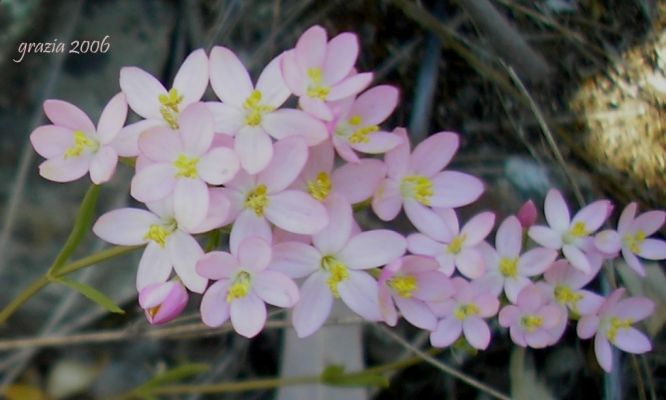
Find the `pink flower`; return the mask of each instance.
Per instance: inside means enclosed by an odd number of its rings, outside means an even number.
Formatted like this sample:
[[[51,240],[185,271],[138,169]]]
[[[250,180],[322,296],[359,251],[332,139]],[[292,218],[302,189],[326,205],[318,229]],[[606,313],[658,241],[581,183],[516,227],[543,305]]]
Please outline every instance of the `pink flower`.
[[[453,294],[453,287],[448,278],[437,270],[438,265],[432,258],[417,256],[405,256],[391,263],[383,268],[379,280],[379,298],[381,311],[387,324],[391,326],[396,326],[398,316],[396,306],[405,319],[415,326],[423,329],[434,330],[438,321],[427,303],[443,301]]]
[[[235,136],[234,147],[240,158],[243,169],[250,174],[255,174],[263,170],[272,158],[273,151],[272,142],[269,135],[279,140],[292,135],[302,136],[310,146],[320,143],[327,138],[326,127],[322,122],[302,111],[293,109],[278,109],[291,94],[285,85],[280,72],[280,55],[271,61],[260,75],[255,89],[252,83],[249,74],[241,62],[231,50],[217,45],[212,49],[210,59],[210,72],[211,86],[223,103],[211,102],[207,103],[215,117],[217,131]]]
[[[530,285],[523,288],[518,295],[515,304],[503,307],[499,314],[499,322],[501,326],[509,328],[513,342],[523,347],[542,348],[556,343],[563,332],[560,328],[563,321],[566,321],[566,312],[560,306],[550,303],[540,288],[535,285]]]
[[[329,200],[330,222],[325,229],[313,236],[313,246],[298,242],[280,243],[275,246],[274,268],[285,273],[293,278],[307,278],[301,288],[301,301],[294,307],[293,322],[298,337],[309,336],[322,326],[330,312],[334,298],[341,298],[350,309],[369,321],[383,320],[379,305],[378,283],[365,270],[388,264],[404,254],[406,246],[405,239],[397,233],[387,230],[375,230],[363,232],[352,236],[353,218],[351,206],[342,198],[334,194]]]
[[[338,153],[345,161],[354,163],[360,161],[354,150],[364,153],[375,154],[385,153],[399,145],[404,139],[397,134],[380,130],[379,126],[394,110],[398,101],[398,91],[394,86],[382,85],[373,88],[363,93],[357,98],[341,102],[340,109],[336,114],[335,124],[332,128],[332,142]]]
[[[599,229],[608,216],[610,202],[606,200],[600,200],[588,205],[582,209],[571,219],[567,205],[560,192],[552,188],[548,193],[545,200],[545,216],[549,226],[532,226],[528,232],[529,237],[542,246],[557,250],[561,249],[564,255],[574,267],[586,273],[591,270],[590,260],[584,251],[587,244],[591,239],[590,235]]]
[[[619,219],[617,231],[607,230],[598,233],[595,238],[595,246],[605,253],[615,253],[621,250],[623,257],[629,266],[641,276],[645,276],[645,270],[638,256],[651,260],[659,260],[666,259],[666,241],[647,238],[658,231],[666,219],[666,211],[649,211],[636,217],[637,203],[631,202],[623,211]]]
[[[503,288],[507,297],[511,302],[515,303],[521,290],[532,282],[529,278],[541,274],[548,269],[558,256],[558,252],[552,249],[540,248],[534,248],[521,255],[523,233],[518,217],[510,216],[502,222],[497,231],[495,241],[495,248],[488,246],[483,247],[487,270],[486,276],[479,278],[491,286],[496,295],[500,294]]]
[[[333,111],[328,102],[335,101],[354,96],[368,86],[372,79],[372,73],[356,73],[354,68],[359,52],[358,40],[356,35],[347,32],[340,34],[327,42],[327,32],[320,26],[313,26],[301,35],[294,49],[284,53],[281,63],[282,74],[287,86],[292,93],[299,97],[299,104],[302,109],[314,116],[325,121],[330,121],[334,118]]]
[[[180,116],[180,133],[176,134],[168,128],[153,128],[142,135],[139,141],[139,146],[143,155],[153,162],[137,172],[131,183],[131,195],[141,202],[148,202],[161,200],[173,193],[176,218],[179,224],[189,228],[194,228],[203,221],[209,206],[208,185],[221,185],[232,179],[240,168],[238,158],[231,149],[224,147],[211,148],[214,133],[212,116],[204,104],[198,103],[188,107]]]
[[[379,218],[385,221],[395,219],[404,204],[405,214],[418,230],[432,237],[442,238],[447,229],[430,207],[441,207],[452,208],[470,204],[478,198],[483,191],[483,185],[480,180],[470,175],[453,171],[442,171],[454,155],[458,147],[458,135],[450,132],[441,132],[431,136],[419,144],[410,156],[410,145],[406,130],[398,127],[395,132],[403,138],[403,143],[384,155],[387,168],[387,177],[376,191],[372,203],[372,208]]]
[[[382,161],[374,159],[362,159],[357,163],[348,163],[334,169],[334,160],[335,156],[333,146],[327,141],[309,149],[309,156],[304,168],[292,187],[300,189],[307,192],[318,201],[325,202],[331,193],[337,193],[342,196],[351,204],[359,203],[370,198],[386,174],[386,167]]]
[[[232,249],[231,253],[214,251],[203,256],[197,263],[197,271],[203,276],[215,281],[204,294],[200,308],[203,322],[210,327],[218,327],[230,318],[234,329],[240,334],[249,338],[256,336],[264,326],[266,319],[266,303],[285,308],[294,306],[300,297],[296,284],[284,274],[271,268],[272,248],[264,239],[257,237],[248,237],[241,242],[237,250]]]
[[[640,354],[650,351],[652,347],[650,341],[643,333],[632,327],[634,323],[644,319],[654,312],[655,304],[650,300],[643,297],[633,297],[621,300],[625,290],[620,288],[612,292],[599,309],[596,314],[584,316],[577,325],[577,333],[580,338],[585,339],[595,336],[594,346],[596,357],[601,367],[607,372],[612,371],[612,353],[610,344],[628,353]]]
[[[471,346],[481,350],[487,348],[491,337],[490,329],[484,319],[489,318],[497,313],[499,306],[499,301],[496,296],[484,290],[481,286],[471,283],[460,277],[451,279],[455,292],[450,300],[430,304],[436,316],[442,318],[430,335],[430,341],[434,347],[445,347],[451,345],[463,332],[466,339]]]
[[[534,225],[537,219],[537,210],[534,202],[530,199],[523,204],[517,213],[517,217],[523,229],[527,230],[533,225]]]
[[[436,209],[433,215],[445,229],[436,235],[430,234],[413,233],[407,238],[409,251],[414,254],[425,255],[433,257],[438,261],[441,271],[448,276],[452,275],[456,266],[460,273],[467,277],[474,279],[481,277],[485,272],[486,268],[483,255],[477,247],[491,231],[494,224],[495,216],[492,212],[484,212],[475,216],[460,230],[458,220],[454,209]]]
[[[36,128],[30,135],[31,142],[36,152],[47,159],[39,166],[40,174],[44,178],[57,182],[66,182],[78,179],[89,172],[92,181],[97,185],[109,181],[115,172],[118,158],[117,142],[120,137],[119,133],[125,121],[127,113],[127,103],[123,94],[119,93],[111,99],[102,112],[96,128],[86,114],[77,107],[67,102],[58,100],[47,100],[44,104],[44,110],[52,125],[46,125]]]
[[[156,325],[164,324],[179,316],[187,304],[188,300],[188,294],[185,288],[177,281],[172,281],[168,282],[151,284],[143,288],[139,294],[139,304],[144,309],[146,317],[151,324]]]
[[[591,291],[581,289],[595,278],[600,267],[600,264],[595,268],[590,273],[586,274],[575,268],[566,260],[558,260],[545,272],[544,277],[545,281],[551,289],[554,301],[570,310],[577,316],[595,314],[605,299],[601,296]]]
[[[300,190],[286,190],[297,177],[305,164],[307,157],[307,146],[303,138],[294,136],[276,142],[274,156],[266,169],[257,175],[250,175],[241,170],[235,178],[227,184],[226,192],[232,204],[231,218],[236,218],[234,231],[241,232],[265,232],[259,236],[266,237],[266,232],[270,235],[270,222],[278,227],[293,233],[304,234],[311,234],[321,231],[328,223],[328,216],[325,207],[318,201]],[[232,247],[237,243],[236,236],[233,231],[230,239]]]

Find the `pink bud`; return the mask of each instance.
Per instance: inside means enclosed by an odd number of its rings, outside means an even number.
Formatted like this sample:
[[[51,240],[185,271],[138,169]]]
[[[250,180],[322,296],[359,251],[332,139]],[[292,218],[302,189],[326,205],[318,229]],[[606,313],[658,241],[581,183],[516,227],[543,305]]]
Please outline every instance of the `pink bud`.
[[[151,284],[142,289],[139,294],[139,302],[144,311],[149,322],[154,325],[158,325],[166,323],[178,316],[183,310],[187,304],[188,300],[188,294],[185,288],[179,282],[173,281]]]
[[[533,225],[536,221],[537,217],[537,210],[532,200],[529,200],[523,204],[517,213],[517,217],[520,222],[523,229],[527,229]]]

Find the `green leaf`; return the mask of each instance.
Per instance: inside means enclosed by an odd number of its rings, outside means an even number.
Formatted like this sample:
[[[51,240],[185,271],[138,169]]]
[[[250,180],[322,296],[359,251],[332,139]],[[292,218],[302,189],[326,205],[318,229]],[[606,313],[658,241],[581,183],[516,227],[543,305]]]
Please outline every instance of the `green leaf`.
[[[57,277],[55,281],[75,290],[108,311],[114,313],[124,313],[124,311],[113,302],[114,301],[96,289],[90,286],[66,277]]]
[[[90,230],[95,211],[95,207],[99,196],[100,186],[93,184],[88,190],[83,199],[78,211],[73,228],[66,242],[47,273],[51,278],[56,277],[61,268],[62,268],[85,236]]]
[[[201,363],[189,363],[174,368],[161,373],[155,376],[136,388],[131,392],[139,396],[150,396],[150,390],[171,382],[176,382],[195,375],[205,372],[209,369],[209,365]]]
[[[357,387],[364,386],[389,387],[389,382],[387,378],[381,374],[369,372],[345,373],[344,366],[338,365],[328,365],[321,375],[321,379],[322,383],[332,386]]]

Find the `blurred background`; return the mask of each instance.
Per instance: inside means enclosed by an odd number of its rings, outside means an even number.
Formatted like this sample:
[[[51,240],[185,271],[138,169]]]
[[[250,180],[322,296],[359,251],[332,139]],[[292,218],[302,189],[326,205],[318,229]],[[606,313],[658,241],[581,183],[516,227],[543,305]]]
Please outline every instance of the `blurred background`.
[[[666,137],[664,129],[666,98],[666,3],[658,0],[460,0],[454,1],[362,0],[137,0],[0,0],[0,305],[4,306],[20,291],[45,272],[67,237],[78,205],[89,184],[87,178],[65,185],[45,181],[36,172],[40,159],[29,146],[29,132],[45,122],[41,105],[46,98],[59,98],[78,105],[96,122],[103,106],[117,92],[120,67],[139,66],[169,85],[183,58],[194,49],[223,45],[235,51],[255,77],[272,57],[293,46],[299,35],[312,24],[324,25],[330,37],[347,30],[358,34],[361,44],[358,70],[375,72],[374,84],[393,84],[401,90],[401,103],[385,126],[408,126],[414,142],[445,129],[461,133],[461,148],[451,167],[482,177],[488,189],[479,202],[462,210],[463,218],[481,210],[495,210],[499,222],[531,197],[540,209],[547,188],[556,187],[564,191],[573,209],[576,200],[612,199],[617,207],[612,221],[629,201],[638,200],[642,210],[666,207]],[[315,374],[333,361],[352,369],[394,361],[411,353],[382,330],[334,316],[331,329],[307,343],[292,342],[284,326],[285,314],[274,314],[271,327],[251,341],[224,330],[200,329],[197,318],[199,296],[192,296],[186,316],[160,331],[148,326],[136,300],[134,281],[138,252],[77,273],[75,278],[101,289],[126,310],[125,316],[110,315],[68,289],[53,284],[30,300],[0,328],[0,384],[8,399],[107,399],[127,392],[167,370],[184,366],[191,383],[206,383],[291,375],[305,364]],[[579,342],[571,325],[560,345],[542,351],[519,351],[496,325],[490,349],[477,355],[462,347],[440,353],[437,358],[516,398],[534,399],[563,398],[666,398],[663,322],[666,318],[666,281],[662,266],[652,264],[644,281],[617,264],[610,272],[635,295],[647,295],[657,302],[657,313],[644,326],[655,347],[652,353],[638,357],[623,355],[613,375],[605,375],[595,363],[591,341]],[[490,398],[485,394],[424,363],[391,374],[389,388],[294,391],[265,390],[223,395],[191,394],[173,398],[288,399],[372,399]],[[101,192],[98,213],[131,204],[128,193],[131,170],[121,165],[116,176]],[[106,37],[110,47],[105,54],[66,54],[72,40],[101,40]],[[418,348],[428,349],[427,335],[401,322],[393,331]],[[65,44],[65,53],[20,54],[21,43]],[[107,246],[90,235],[75,255],[75,259]],[[380,225],[368,212],[356,215],[367,228]],[[397,224],[409,231],[404,219]]]

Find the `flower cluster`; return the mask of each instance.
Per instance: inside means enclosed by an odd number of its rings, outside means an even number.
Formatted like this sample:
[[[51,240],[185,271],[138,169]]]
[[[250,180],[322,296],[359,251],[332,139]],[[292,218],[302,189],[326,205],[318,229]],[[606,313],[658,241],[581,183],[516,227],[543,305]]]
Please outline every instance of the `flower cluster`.
[[[203,294],[200,307],[202,321],[213,328],[230,320],[237,333],[252,338],[264,328],[268,305],[293,309],[293,326],[301,338],[315,333],[324,323],[337,298],[364,319],[395,325],[400,315],[416,327],[430,331],[432,345],[444,348],[463,338],[476,349],[486,349],[493,335],[487,320],[495,315],[517,345],[541,348],[558,342],[570,320],[578,320],[578,335],[585,339],[596,334],[595,348],[601,367],[611,370],[610,344],[634,354],[650,350],[650,341],[631,325],[651,314],[654,305],[645,298],[622,298],[623,288],[605,298],[585,288],[600,271],[604,262],[622,255],[636,273],[645,274],[640,259],[666,259],[666,242],[648,238],[663,225],[666,213],[653,211],[637,216],[634,202],[622,212],[617,229],[598,232],[613,210],[610,202],[602,199],[583,208],[571,218],[567,204],[558,190],[549,191],[544,205],[547,226],[536,226],[537,208],[530,202],[500,223],[492,245],[488,237],[496,224],[494,212],[482,212],[461,224],[457,208],[473,203],[484,193],[483,183],[474,176],[446,168],[459,147],[460,137],[454,132],[439,132],[412,148],[405,128],[386,129],[381,126],[398,105],[399,92],[386,84],[369,88],[373,73],[357,71],[358,38],[347,32],[328,40],[326,31],[316,25],[302,34],[294,47],[270,61],[255,83],[239,58],[228,48],[215,46],[208,55],[200,48],[186,58],[168,91],[156,78],[136,67],[124,67],[120,73],[120,93],[110,99],[96,127],[78,107],[53,99],[43,105],[51,124],[37,128],[30,137],[36,151],[47,159],[40,167],[41,176],[57,182],[73,181],[88,173],[96,185],[112,179],[119,157],[133,157],[136,166],[129,193],[146,208],[124,208],[102,214],[92,229],[104,241],[119,245],[145,245],[136,280],[140,303],[151,323],[162,324],[176,317],[186,305],[189,292]],[[368,205],[380,220],[392,221],[402,210],[418,232],[405,236],[389,229],[364,230],[354,218],[353,205]],[[225,248],[205,252],[196,237],[214,236],[223,227],[231,227]],[[128,107],[144,119],[125,126]],[[202,101],[209,83],[218,101]],[[291,95],[297,97],[299,109],[285,107]]]

